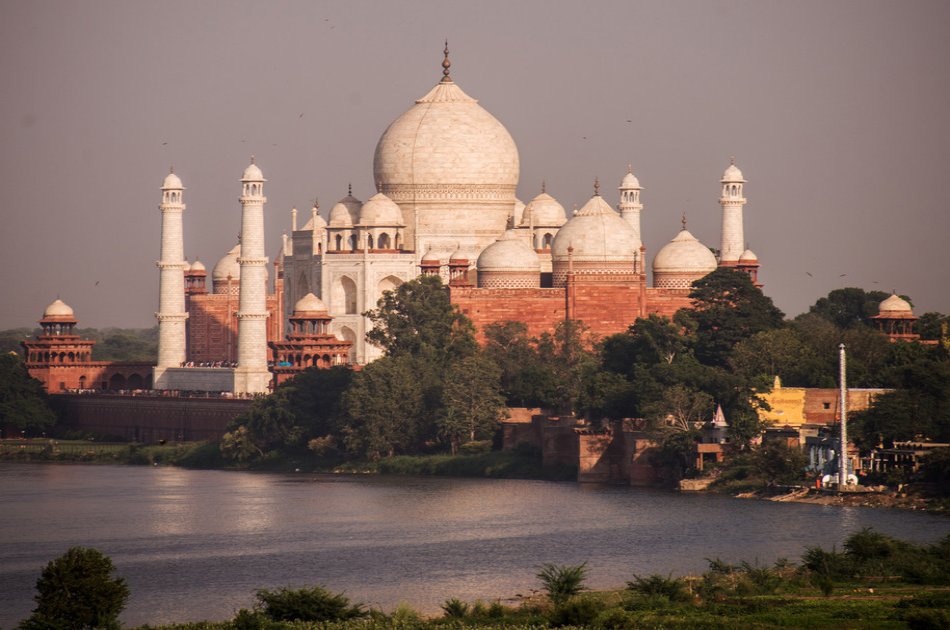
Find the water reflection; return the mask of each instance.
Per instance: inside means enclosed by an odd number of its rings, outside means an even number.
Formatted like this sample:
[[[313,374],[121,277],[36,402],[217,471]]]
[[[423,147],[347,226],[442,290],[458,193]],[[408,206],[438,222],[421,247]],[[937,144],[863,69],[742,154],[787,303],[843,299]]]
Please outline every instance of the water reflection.
[[[536,567],[543,562],[589,562],[593,586],[619,586],[634,573],[702,571],[708,558],[769,563],[779,557],[798,558],[807,545],[840,546],[847,534],[867,525],[889,534],[930,542],[948,532],[948,520],[933,515],[881,510],[733,500],[727,497],[676,494],[638,489],[527,481],[258,474],[149,468],[0,465],[0,504],[10,507],[0,513],[0,591],[6,595],[0,625],[11,625],[30,612],[34,582],[43,564],[73,545],[95,546],[111,556],[133,592],[124,621],[127,625],[229,617],[238,608],[251,605],[255,588],[321,583],[371,604],[389,608],[404,600],[433,613],[447,597],[493,599],[534,588]]]

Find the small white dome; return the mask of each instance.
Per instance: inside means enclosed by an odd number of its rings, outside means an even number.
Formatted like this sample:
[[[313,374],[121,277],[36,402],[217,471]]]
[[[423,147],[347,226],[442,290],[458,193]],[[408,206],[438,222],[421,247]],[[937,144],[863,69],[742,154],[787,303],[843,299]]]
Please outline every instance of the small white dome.
[[[206,267],[199,260],[195,260],[195,261],[190,267],[190,271],[194,272],[197,271],[206,271]]]
[[[879,306],[879,313],[882,314],[888,313],[889,314],[897,313],[904,314],[912,314],[912,308],[909,302],[906,301],[895,293],[881,302]]]
[[[619,188],[620,190],[631,189],[641,189],[640,183],[638,179],[632,172],[632,170],[628,170],[628,173],[624,176]]]
[[[308,231],[313,231],[315,227],[318,230],[327,226],[327,222],[323,218],[318,211],[314,214],[311,210],[311,215],[310,217],[301,230]]]
[[[308,313],[327,312],[327,307],[322,301],[311,292],[299,299],[294,306],[294,314]]]
[[[538,255],[520,236],[517,230],[507,230],[503,236],[494,243],[485,248],[477,259],[477,268],[479,272],[494,271],[527,271],[540,273],[540,259]]]
[[[630,262],[634,261],[641,245],[640,241],[630,224],[612,209],[599,195],[595,195],[563,225],[557,233],[552,244],[552,256],[554,260],[568,260],[568,247],[573,247],[572,258],[576,261]]]
[[[174,189],[177,190],[182,190],[183,186],[181,180],[173,171],[165,176],[162,187],[162,190]]]
[[[61,318],[66,317],[74,317],[74,310],[58,298],[48,305],[44,311],[43,315],[43,319],[55,317]]]
[[[724,172],[721,182],[724,183],[745,183],[742,172],[732,163]]]
[[[367,202],[362,205],[359,216],[359,224],[367,226],[403,226],[404,222],[402,212],[398,205],[381,192],[372,196]]]
[[[241,248],[240,244],[237,244],[223,257],[217,262],[212,271],[212,279],[216,281],[221,281],[226,280],[229,276],[234,280],[240,280],[240,266],[238,262],[238,257],[240,256]]]
[[[749,262],[749,263],[758,261],[757,255],[750,249],[746,249],[739,258],[739,262]]]
[[[251,163],[244,171],[241,181],[248,182],[248,181],[259,182],[265,181],[262,172],[258,166],[254,163],[253,158]]]
[[[359,222],[359,214],[363,203],[351,194],[348,195],[335,204],[330,212],[329,219],[329,227],[351,227]]]
[[[653,262],[653,273],[694,273],[704,275],[713,271],[717,268],[717,262],[713,253],[684,228],[676,236],[672,241],[659,250]]]
[[[521,226],[526,227],[532,225],[536,227],[559,227],[565,224],[567,220],[565,209],[555,198],[543,191],[528,203],[523,212]]]

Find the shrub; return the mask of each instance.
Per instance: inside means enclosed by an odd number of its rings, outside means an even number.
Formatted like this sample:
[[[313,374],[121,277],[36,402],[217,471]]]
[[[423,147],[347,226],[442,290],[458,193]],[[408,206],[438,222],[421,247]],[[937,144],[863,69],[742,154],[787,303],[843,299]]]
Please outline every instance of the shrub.
[[[602,603],[590,598],[578,598],[566,601],[556,606],[550,617],[551,624],[555,626],[572,626],[587,627],[591,625],[596,617],[603,611],[604,607]]]
[[[848,537],[844,544],[845,552],[849,557],[858,562],[864,562],[889,558],[894,554],[896,547],[896,540],[875,531],[871,527],[866,527]]]
[[[446,618],[464,618],[469,610],[468,604],[456,598],[452,598],[445,601],[441,606],[442,609]]]
[[[366,616],[361,603],[350,606],[350,599],[341,593],[333,593],[321,586],[296,589],[285,587],[275,590],[261,589],[256,591],[257,603],[254,608],[272,620],[279,621],[341,621]]]
[[[594,627],[606,630],[622,630],[628,628],[636,628],[635,617],[628,612],[621,608],[611,608],[600,613],[594,620]]]
[[[26,629],[48,629],[67,630],[87,628],[119,628],[118,618],[130,594],[124,579],[111,577],[114,567],[109,557],[92,548],[73,547],[60,557],[53,560],[46,566],[36,584],[38,593],[35,597],[37,604],[32,616],[22,622],[20,627]]]
[[[829,552],[819,547],[808,547],[803,555],[802,560],[804,567],[813,573],[833,579],[846,579],[851,577],[853,573],[853,568],[847,556],[833,550]]]
[[[583,583],[586,578],[587,571],[586,562],[579,565],[560,565],[549,563],[542,566],[536,576],[540,581],[550,600],[557,606],[586,589]]]
[[[691,595],[684,580],[680,578],[672,578],[671,574],[665,577],[657,573],[644,578],[634,575],[634,581],[627,582],[627,588],[632,591],[647,596],[662,596],[667,598],[671,601],[690,601]]]

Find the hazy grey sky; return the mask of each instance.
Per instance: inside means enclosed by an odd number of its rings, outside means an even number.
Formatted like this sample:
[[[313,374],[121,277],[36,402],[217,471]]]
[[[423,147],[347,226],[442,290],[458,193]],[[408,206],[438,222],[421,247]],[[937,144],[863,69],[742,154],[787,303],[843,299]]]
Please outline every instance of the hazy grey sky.
[[[950,217],[945,187],[950,167],[950,2],[807,1],[427,2],[243,2],[3,1],[0,5],[0,172],[3,176],[0,206],[0,328],[32,325],[57,294],[74,308],[82,326],[153,326],[158,297],[159,187],[171,163],[185,184],[185,250],[211,267],[235,243],[240,224],[239,179],[252,153],[268,179],[267,229],[270,256],[276,253],[294,204],[305,214],[316,195],[325,213],[352,181],[355,195],[365,200],[373,193],[372,160],[376,142],[388,124],[439,81],[443,37],[450,38],[453,79],[505,124],[520,148],[520,199],[532,199],[546,178],[548,190],[568,209],[589,199],[596,175],[610,204],[629,162],[645,188],[643,230],[649,259],[676,234],[685,209],[689,228],[704,244],[719,247],[719,179],[733,154],[746,178],[745,238],[760,258],[765,291],[790,317],[833,289],[850,285],[905,293],[913,299],[916,311],[950,311],[950,265],[947,252]]]

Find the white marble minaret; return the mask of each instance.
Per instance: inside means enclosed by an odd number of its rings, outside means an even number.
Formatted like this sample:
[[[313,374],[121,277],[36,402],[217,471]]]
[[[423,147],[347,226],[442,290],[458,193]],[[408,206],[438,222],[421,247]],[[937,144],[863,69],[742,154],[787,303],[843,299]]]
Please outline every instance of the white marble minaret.
[[[632,166],[628,165],[628,173],[625,175],[619,188],[620,194],[620,202],[618,206],[621,215],[630,225],[636,234],[638,242],[642,244],[641,231],[641,213],[643,206],[640,200],[640,193],[642,189],[638,179],[632,172]]]
[[[720,202],[722,209],[722,237],[719,261],[719,266],[736,266],[745,249],[745,242],[743,230],[743,208],[747,201],[743,195],[743,186],[745,182],[742,173],[736,166],[732,157],[730,166],[725,170],[722,180],[722,191]]]
[[[238,356],[234,376],[234,392],[239,393],[254,393],[267,392],[271,377],[267,364],[267,345],[266,322],[268,315],[266,304],[267,267],[268,259],[265,255],[264,230],[264,205],[263,184],[265,180],[260,169],[255,164],[252,156],[251,164],[245,169],[242,179],[243,188],[240,200],[242,208],[240,271],[240,280],[238,322]]]
[[[179,367],[185,359],[186,341],[186,321],[188,315],[185,309],[184,284],[184,268],[182,216],[185,206],[182,200],[183,184],[173,170],[165,177],[162,187],[162,201],[159,207],[162,217],[160,260],[156,263],[160,270],[160,292],[159,309],[156,315],[159,325],[158,362],[153,371],[153,388],[162,389],[166,387],[166,369]]]

